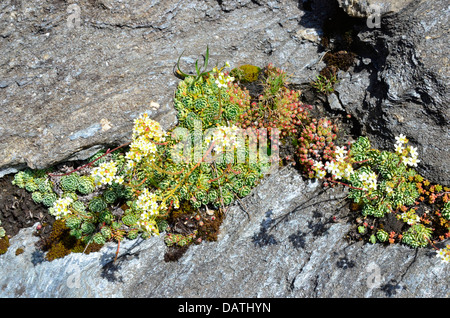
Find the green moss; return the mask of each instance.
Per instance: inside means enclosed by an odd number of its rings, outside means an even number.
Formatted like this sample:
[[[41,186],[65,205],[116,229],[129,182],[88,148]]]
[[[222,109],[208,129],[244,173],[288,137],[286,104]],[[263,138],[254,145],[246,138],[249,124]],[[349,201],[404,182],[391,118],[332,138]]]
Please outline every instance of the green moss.
[[[5,236],[0,239],[0,254],[5,254],[8,249],[10,245],[9,242],[9,238],[6,236]]]
[[[15,253],[16,257],[17,256],[23,253],[24,251],[24,249],[22,248],[18,248]]]
[[[93,243],[93,242],[88,245],[81,240],[76,238],[70,234],[70,229],[66,226],[65,222],[61,220],[58,220],[53,223],[52,230],[49,236],[45,241],[43,248],[47,253],[45,257],[49,262],[55,259],[64,257],[72,253],[84,253],[88,254],[91,252],[98,251],[104,245]]]
[[[247,64],[246,64],[234,69],[230,72],[230,75],[234,77],[239,80],[239,81],[244,83],[246,82],[248,83],[256,81],[258,79],[261,69],[258,67],[253,65]]]
[[[353,65],[356,57],[356,54],[352,52],[343,51],[339,51],[334,53],[330,52],[326,53],[323,59],[327,66],[329,67],[333,66],[339,69],[339,70],[346,71]]]
[[[58,242],[54,244],[48,252],[45,257],[48,261],[51,261],[58,258],[62,258],[67,255],[71,253],[70,249],[67,248],[63,243],[64,242]]]

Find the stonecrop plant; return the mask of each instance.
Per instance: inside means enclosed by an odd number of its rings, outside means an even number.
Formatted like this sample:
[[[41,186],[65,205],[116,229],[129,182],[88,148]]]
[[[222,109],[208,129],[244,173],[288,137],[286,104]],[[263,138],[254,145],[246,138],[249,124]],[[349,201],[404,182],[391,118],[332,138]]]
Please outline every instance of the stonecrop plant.
[[[276,129],[281,138],[285,138],[294,136],[298,133],[299,129],[310,121],[309,109],[313,108],[309,105],[304,105],[300,100],[301,91],[290,90],[287,86],[287,75],[284,71],[269,64],[264,71],[263,80],[263,93],[259,95],[258,100],[248,104],[244,112],[240,115],[239,124],[243,129],[250,128],[256,131],[258,128],[265,128],[269,131],[269,136],[272,136],[271,131]]]
[[[133,215],[138,222],[152,226],[139,228],[148,234],[158,234],[157,219],[165,219],[169,214],[171,209],[179,209],[181,201],[188,202],[195,209],[208,205],[214,209],[222,208],[232,203],[235,199],[248,195],[261,177],[268,163],[251,162],[246,138],[239,139],[238,128],[235,123],[243,109],[248,105],[248,93],[233,84],[233,79],[222,69],[214,68],[210,73],[196,78],[189,76],[180,82],[176,91],[174,103],[178,113],[179,125],[171,131],[164,132],[158,123],[152,120],[145,114],[136,120],[129,152],[126,154],[128,178],[125,182],[132,190],[136,199],[125,212],[126,215]],[[139,202],[147,202],[151,198],[151,209]]]
[[[301,92],[289,88],[287,73],[271,64],[262,69],[247,64],[228,72],[229,64],[208,70],[209,49],[207,49],[202,68],[195,62],[196,74],[187,74],[180,69],[180,56],[175,74],[181,79],[174,93],[174,106],[177,112],[178,125],[167,131],[145,112],[135,119],[130,142],[111,151],[101,151],[92,157],[86,165],[64,174],[53,174],[48,170],[28,170],[17,172],[12,183],[29,191],[34,202],[44,204],[55,219],[63,221],[72,236],[86,244],[93,242],[100,245],[112,240],[119,242],[124,239],[147,238],[167,231],[164,241],[168,247],[181,247],[200,242],[205,235],[204,216],[208,218],[209,228],[214,228],[215,210],[223,215],[234,201],[249,195],[261,178],[282,163],[276,154],[281,143],[293,146],[298,169],[308,178],[323,180],[325,185],[342,185],[349,188],[348,197],[357,207],[362,216],[356,231],[371,243],[402,243],[414,248],[432,246],[436,248],[438,257],[446,262],[450,262],[450,244],[439,250],[435,244],[450,237],[450,189],[437,185],[432,185],[414,170],[419,162],[417,148],[411,146],[404,135],[397,136],[393,151],[381,151],[373,148],[368,138],[361,135],[354,143],[338,141],[338,124],[329,118],[314,118],[311,112],[312,106],[303,104],[300,100]],[[190,217],[200,227],[181,233],[168,231],[176,215],[182,215],[187,221]],[[262,93],[253,97],[243,83],[251,83],[257,80],[262,84]],[[396,232],[390,229],[385,220],[393,215],[401,230]],[[6,234],[0,230],[0,237]]]
[[[73,236],[87,244],[94,242],[101,245],[111,240],[121,241],[125,237],[132,239],[140,235],[144,238],[160,234],[168,228],[168,220],[172,212],[187,204],[192,207],[182,212],[192,213],[204,207],[208,210],[223,210],[236,199],[247,196],[266,172],[272,163],[266,156],[254,157],[257,153],[249,149],[249,136],[238,128],[236,124],[244,110],[250,106],[249,92],[238,86],[225,69],[228,65],[208,71],[198,69],[196,62],[197,75],[188,75],[178,69],[183,78],[179,83],[174,96],[174,104],[178,114],[178,126],[166,131],[146,113],[141,114],[134,122],[131,141],[122,152],[100,152],[92,157],[86,169],[58,175],[43,173],[40,178],[29,171],[18,173],[13,182],[33,193],[33,200],[47,204],[50,213],[55,219],[64,221]],[[191,243],[195,237],[195,233],[187,235],[170,234],[166,239],[167,245],[172,247],[171,238],[188,237]],[[208,50],[203,68],[207,68]],[[182,238],[176,245],[184,245]]]
[[[450,220],[447,210],[449,199],[449,189],[438,186],[433,187],[431,192],[424,190],[421,184],[423,179],[414,169],[419,161],[416,147],[408,146],[408,141],[404,135],[396,137],[395,151],[382,151],[372,148],[367,137],[361,137],[351,145],[349,150],[344,147],[337,147],[335,152],[337,156],[324,164],[320,162],[314,162],[313,169],[318,179],[322,179],[329,183],[337,183],[347,186],[349,190],[348,198],[358,205],[364,218],[363,224],[358,227],[359,232],[368,236],[370,242],[401,242],[414,248],[432,245],[450,237]],[[401,233],[388,232],[383,229],[384,220],[390,214],[394,215],[396,219],[404,223]],[[425,197],[420,195],[429,192],[431,207],[437,211],[430,213],[429,208],[421,206],[420,202],[425,201]],[[444,260],[448,260],[448,247],[440,250],[438,254]]]

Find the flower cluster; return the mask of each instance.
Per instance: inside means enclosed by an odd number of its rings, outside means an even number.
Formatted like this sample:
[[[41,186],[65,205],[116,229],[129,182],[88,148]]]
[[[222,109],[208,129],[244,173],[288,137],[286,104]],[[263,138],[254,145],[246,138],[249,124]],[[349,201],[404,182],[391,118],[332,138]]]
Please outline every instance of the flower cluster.
[[[108,185],[112,185],[113,183],[122,184],[124,181],[123,176],[117,175],[118,168],[115,161],[108,161],[110,162],[105,162],[101,164],[97,167],[93,168],[91,175],[94,179],[95,186]]]
[[[208,145],[212,142],[214,142],[214,150],[216,154],[224,151],[233,147],[239,148],[245,146],[241,143],[243,143],[243,138],[239,138],[240,134],[240,128],[234,125],[229,127],[225,126],[220,126],[214,129],[212,134],[210,134],[206,137],[204,141]]]
[[[397,219],[401,220],[409,225],[413,225],[419,222],[420,222],[420,217],[417,215],[415,210],[413,209],[408,209],[410,210],[406,211],[399,215],[397,215]]]
[[[336,146],[333,141],[337,138],[336,133],[338,130],[337,126],[331,120],[324,118],[317,120],[313,118],[310,124],[305,126],[300,133],[300,137],[298,138],[297,155],[305,173],[310,178],[316,177],[312,168],[315,162],[320,161],[331,161],[335,160],[335,154]],[[343,154],[336,159],[340,160],[344,158],[344,152]],[[329,169],[335,168],[333,163]]]
[[[436,256],[440,259],[445,263],[450,263],[450,245],[445,246],[447,247],[438,250]]]
[[[417,164],[421,161],[418,158],[417,148],[412,146],[404,146],[408,143],[408,139],[402,134],[398,135],[400,136],[395,137],[396,141],[395,146],[394,144],[395,152],[401,156],[403,163],[410,166],[417,167]],[[408,154],[410,155],[408,158]]]
[[[138,118],[134,120],[133,132],[132,136],[133,140],[141,136],[145,136],[150,139],[154,140],[157,142],[163,142],[165,139],[165,133],[158,122],[150,118],[147,113],[142,113]]]
[[[230,74],[226,73],[225,73],[220,70],[216,68],[213,69],[213,71],[218,74],[217,75],[215,82],[218,87],[221,88],[226,88],[228,87],[228,83],[230,83],[234,81],[234,77],[228,75]],[[225,66],[229,66],[228,62]]]
[[[64,197],[66,198],[61,198],[55,201],[52,207],[49,209],[49,213],[54,216],[55,216],[56,220],[63,218],[69,214],[70,212],[69,206],[73,203],[73,199],[69,197]]]
[[[153,219],[142,219],[142,218],[137,221],[137,225],[145,234],[150,236],[155,235],[159,235],[159,230],[156,221]]]
[[[149,118],[147,113],[143,113],[139,118],[135,119],[132,136],[133,140],[130,146],[130,150],[126,153],[125,157],[127,160],[127,168],[133,168],[145,158],[150,161],[154,161],[154,155],[157,151],[157,144],[165,141],[166,134],[161,127],[159,123]]]
[[[141,218],[143,219],[147,219],[151,217],[155,216],[159,214],[159,207],[157,202],[157,198],[156,194],[152,193],[146,188],[145,188],[139,196],[136,201],[136,204],[138,208],[142,211]]]
[[[362,189],[366,191],[372,190],[376,190],[377,188],[377,176],[375,172],[368,172],[362,171],[364,172],[360,173],[358,177],[359,179],[362,183],[363,184]]]
[[[145,188],[135,201],[137,209],[140,211],[140,215],[137,224],[144,232],[150,235],[158,235],[159,233],[157,225],[155,219],[156,216],[158,216],[161,208],[157,202],[158,198],[156,194],[152,193],[146,188]]]
[[[345,146],[339,147],[339,146],[335,148],[335,159],[328,161],[324,164],[320,161],[313,160],[312,170],[316,172],[314,176],[318,179],[322,179],[326,176],[327,172],[336,180],[343,179],[349,180],[353,174],[354,170],[351,163],[348,162],[347,158],[347,151]],[[366,178],[364,175],[362,178]]]

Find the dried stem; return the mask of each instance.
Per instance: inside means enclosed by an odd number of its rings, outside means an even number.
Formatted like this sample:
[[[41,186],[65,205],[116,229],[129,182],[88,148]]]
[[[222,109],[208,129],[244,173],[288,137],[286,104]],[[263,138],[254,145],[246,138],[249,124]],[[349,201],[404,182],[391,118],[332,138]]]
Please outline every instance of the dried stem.
[[[109,148],[106,152],[106,153],[92,161],[78,168],[64,174],[53,174],[49,173],[48,175],[54,177],[60,177],[68,175],[81,169],[91,165],[103,157],[117,150],[130,144],[132,142],[128,142],[128,143],[123,144],[111,150]]]

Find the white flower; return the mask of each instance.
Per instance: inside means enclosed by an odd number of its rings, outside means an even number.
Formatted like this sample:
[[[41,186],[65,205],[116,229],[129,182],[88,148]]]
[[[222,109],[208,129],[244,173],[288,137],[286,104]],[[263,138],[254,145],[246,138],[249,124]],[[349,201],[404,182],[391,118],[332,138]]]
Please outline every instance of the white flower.
[[[322,162],[318,161],[314,161],[313,168],[313,170],[319,170],[323,168],[324,166]]]
[[[67,198],[60,198],[54,202],[53,207],[52,209],[49,209],[49,213],[53,215],[57,220],[62,218],[70,213],[69,207],[70,205],[73,201],[73,199],[69,197],[65,197]]]
[[[228,83],[234,81],[234,77],[229,76],[225,76],[221,71],[219,74],[218,72],[218,76],[215,82],[218,86],[220,88],[226,88],[228,85]]]
[[[228,86],[222,82],[218,80],[215,81],[217,82],[215,82],[219,88],[225,88]]]
[[[363,182],[367,181],[369,176],[366,172],[362,172],[358,177],[361,182]]]
[[[153,216],[159,214],[157,200],[157,196],[153,193],[151,193],[146,187],[139,196],[136,202],[137,207],[146,215]]]
[[[110,176],[106,176],[102,179],[102,183],[104,184],[108,184],[111,185],[114,179],[112,179],[114,178]]]
[[[349,164],[348,164],[344,171],[344,176],[346,179],[350,179],[351,175],[355,172],[354,171],[353,167]]]
[[[336,175],[338,172],[339,171],[339,167],[337,163],[333,161],[331,162],[327,162],[325,163],[325,167],[328,172],[333,175]]]
[[[224,126],[220,126],[215,129],[213,134],[213,138],[215,145],[214,151],[218,152],[223,151],[224,147],[226,149],[233,146],[237,148],[242,147],[242,140],[238,136],[239,128],[236,126],[229,126],[231,127]]]
[[[389,186],[386,186],[386,192],[389,196],[390,195],[393,193],[393,188]]]
[[[438,249],[436,256],[437,257],[443,261],[445,263],[450,263],[450,250],[448,248]]]
[[[369,177],[368,175],[370,181],[376,181],[377,177],[376,173],[374,172],[369,173]]]
[[[409,159],[408,161],[408,165],[415,167],[417,167],[417,164],[421,161],[419,160],[415,157],[410,157],[412,158],[407,158]]]
[[[409,225],[413,225],[419,222],[420,222],[420,217],[414,213],[410,211],[409,212],[405,212],[400,215],[403,221],[407,223]]]
[[[340,157],[344,157],[345,156],[347,152],[344,147],[336,147],[335,153]]]
[[[123,176],[116,176],[115,180],[114,181],[118,184],[122,184],[124,183],[124,179]]]
[[[94,183],[98,186],[106,184],[110,184],[111,185],[115,178],[118,169],[116,164],[113,160],[109,162],[105,162],[100,165],[92,170],[91,175],[94,179]]]
[[[371,189],[375,190],[377,189],[377,185],[376,181],[372,181],[368,184],[368,188]]]
[[[376,190],[377,188],[377,177],[376,173],[372,172],[369,173],[363,172],[358,177],[361,182],[363,182],[363,186],[362,189],[366,190],[366,191],[370,189]]]
[[[404,149],[402,144],[398,143],[396,144],[395,145],[395,152],[398,153],[402,153]]]
[[[346,157],[344,156],[338,156],[337,158],[336,156],[336,161],[340,163],[343,163]]]
[[[135,161],[129,160],[127,163],[127,169],[130,170],[131,170],[137,166],[137,163]]]
[[[334,177],[337,179],[341,179],[343,175],[343,172],[341,170],[337,170],[336,172],[335,170]]]
[[[408,139],[402,134],[401,134],[398,136],[394,138],[396,139],[397,143],[404,144],[408,143]]]
[[[316,178],[321,179],[325,177],[326,173],[324,170],[317,170],[316,173]]]
[[[139,220],[137,223],[140,228],[145,232],[151,235],[159,235],[159,233],[155,220],[149,219],[151,220]]]
[[[412,157],[416,157],[418,156],[417,147],[410,146],[409,148],[409,152],[411,156]]]

